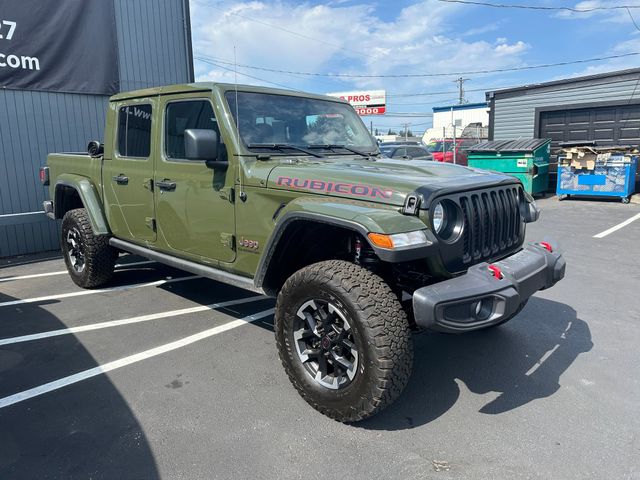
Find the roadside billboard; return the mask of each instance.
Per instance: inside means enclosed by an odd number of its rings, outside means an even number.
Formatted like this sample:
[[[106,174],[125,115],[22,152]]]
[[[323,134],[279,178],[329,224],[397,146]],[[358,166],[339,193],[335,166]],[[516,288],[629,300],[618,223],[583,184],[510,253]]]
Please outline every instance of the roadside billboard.
[[[119,81],[114,6],[112,1],[102,0],[0,0],[0,88],[111,95],[119,91]]]
[[[341,92],[328,93],[327,95],[340,98],[351,104],[359,115],[363,116],[374,115],[383,115],[386,110],[386,90],[374,90],[372,91],[363,91]]]

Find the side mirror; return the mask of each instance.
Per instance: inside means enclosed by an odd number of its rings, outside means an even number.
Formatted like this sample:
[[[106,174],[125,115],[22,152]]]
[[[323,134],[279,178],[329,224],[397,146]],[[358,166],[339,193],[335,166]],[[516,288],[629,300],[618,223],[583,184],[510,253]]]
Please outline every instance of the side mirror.
[[[210,129],[186,129],[184,132],[185,154],[186,159],[191,160],[204,160],[207,167],[211,168],[228,167],[228,161],[218,161],[219,140],[217,133]]]

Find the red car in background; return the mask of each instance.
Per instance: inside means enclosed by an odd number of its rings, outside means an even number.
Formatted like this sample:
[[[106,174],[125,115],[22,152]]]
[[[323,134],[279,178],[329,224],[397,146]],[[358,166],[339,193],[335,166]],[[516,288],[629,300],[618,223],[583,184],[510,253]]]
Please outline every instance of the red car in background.
[[[453,163],[454,159],[454,139],[445,139],[443,140],[434,140],[426,144],[426,147],[432,155],[434,161]],[[456,164],[467,166],[467,157],[466,148],[471,144],[465,139],[456,139],[455,142]]]

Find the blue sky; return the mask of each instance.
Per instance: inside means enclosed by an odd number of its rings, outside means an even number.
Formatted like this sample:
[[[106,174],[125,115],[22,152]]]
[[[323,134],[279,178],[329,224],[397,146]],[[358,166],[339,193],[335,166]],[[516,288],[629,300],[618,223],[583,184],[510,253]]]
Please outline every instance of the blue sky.
[[[387,91],[387,112],[429,114],[432,107],[454,104],[457,98],[455,76],[404,78],[342,78],[303,75],[267,71],[252,67],[299,72],[363,75],[418,74],[510,68],[640,52],[640,32],[633,24],[626,10],[599,11],[590,13],[575,13],[498,8],[448,3],[430,0],[420,2],[400,1],[369,2],[342,0],[330,2],[190,0],[196,76],[197,80],[234,82],[234,47],[237,61],[238,83],[276,85],[318,93],[364,89],[383,89]],[[592,63],[505,73],[466,75],[467,101],[483,101],[485,90],[640,66],[640,55]],[[640,0],[590,0],[581,2],[557,0],[506,0],[500,2],[581,8],[620,5],[640,5]],[[412,122],[414,133],[430,127],[431,117],[402,118],[389,116],[362,117],[368,125],[371,120],[379,129],[396,128],[405,122]],[[640,8],[630,11],[640,26]]]

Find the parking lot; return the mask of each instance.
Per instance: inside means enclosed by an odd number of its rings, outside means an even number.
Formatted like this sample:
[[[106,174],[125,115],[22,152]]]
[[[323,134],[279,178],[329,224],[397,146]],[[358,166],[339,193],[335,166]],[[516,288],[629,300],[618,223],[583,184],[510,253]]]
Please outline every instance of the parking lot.
[[[528,228],[528,240],[558,239],[568,262],[566,279],[549,291],[539,292],[516,319],[498,329],[459,336],[420,332],[414,336],[416,359],[411,382],[402,397],[381,415],[356,425],[344,425],[326,418],[307,405],[292,388],[278,360],[272,328],[273,300],[130,256],[121,257],[113,282],[102,290],[81,290],[70,281],[61,258],[1,268],[0,274],[0,478],[367,478],[371,479],[592,478],[640,478],[640,393],[639,334],[640,220],[595,239],[597,235],[640,213],[640,205],[575,200],[560,202],[554,197],[538,201],[543,210],[541,220]]]

